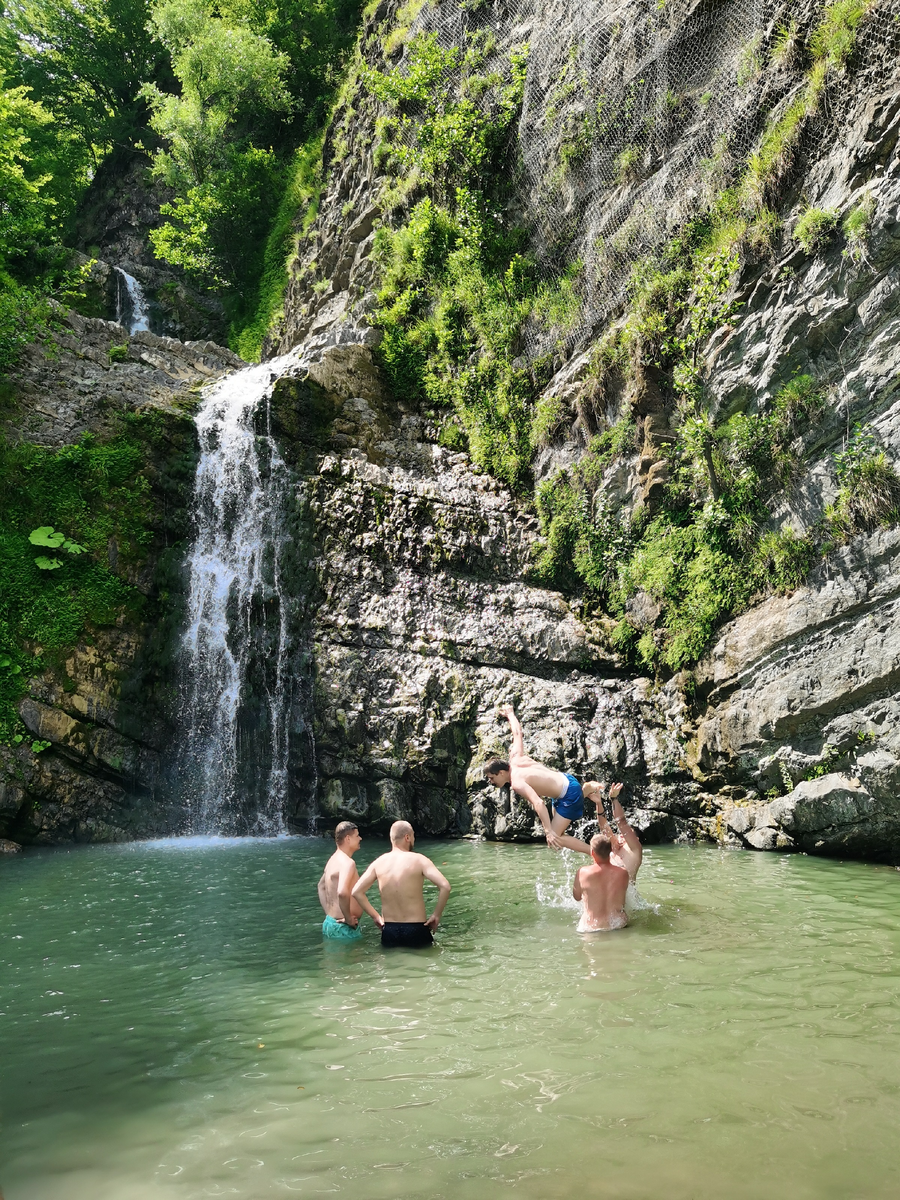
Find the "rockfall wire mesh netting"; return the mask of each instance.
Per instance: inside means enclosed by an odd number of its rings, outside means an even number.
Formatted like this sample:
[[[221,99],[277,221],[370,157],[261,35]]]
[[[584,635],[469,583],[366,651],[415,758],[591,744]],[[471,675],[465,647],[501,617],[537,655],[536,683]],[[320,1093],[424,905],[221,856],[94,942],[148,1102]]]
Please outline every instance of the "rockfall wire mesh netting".
[[[576,266],[580,313],[567,330],[570,347],[598,328],[625,300],[635,262],[658,248],[721,187],[734,180],[758,142],[767,118],[791,101],[803,85],[802,72],[785,70],[773,83],[770,49],[779,32],[790,28],[794,12],[781,0],[642,0],[628,5],[560,0],[461,5],[447,1],[425,5],[411,27],[411,36],[432,34],[442,50],[458,49],[460,60],[476,36],[492,35],[497,45],[484,71],[501,71],[513,45],[529,43],[527,76],[517,141],[509,159],[523,225],[529,230],[541,277],[547,281]],[[876,0],[861,22],[854,59],[856,73],[869,73],[873,90],[890,79],[900,58],[900,0]],[[533,322],[526,334],[529,355],[543,351],[557,339]],[[804,141],[816,140],[833,119],[828,94]],[[815,0],[796,14],[815,25],[826,5]],[[459,81],[455,69],[443,81],[449,93]],[[493,93],[486,92],[481,105],[489,112]]]

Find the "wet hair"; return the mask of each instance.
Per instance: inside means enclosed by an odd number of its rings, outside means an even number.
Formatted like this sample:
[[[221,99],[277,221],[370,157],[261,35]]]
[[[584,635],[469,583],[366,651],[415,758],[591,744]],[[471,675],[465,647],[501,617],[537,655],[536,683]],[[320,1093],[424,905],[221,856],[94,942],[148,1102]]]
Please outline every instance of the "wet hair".
[[[602,831],[593,836],[590,843],[590,849],[593,856],[604,860],[608,860],[611,852],[612,846],[611,838],[608,832]]]
[[[334,833],[334,837],[337,845],[340,846],[345,839],[353,832],[358,830],[358,826],[354,823],[350,821],[343,821],[336,826]]]
[[[508,772],[510,768],[507,761],[496,759],[492,759],[483,767],[483,773],[485,777],[496,775],[504,771]]]
[[[403,838],[409,835],[413,835],[413,828],[409,822],[400,820],[393,823],[390,829],[389,835],[392,844],[396,844],[403,840]]]

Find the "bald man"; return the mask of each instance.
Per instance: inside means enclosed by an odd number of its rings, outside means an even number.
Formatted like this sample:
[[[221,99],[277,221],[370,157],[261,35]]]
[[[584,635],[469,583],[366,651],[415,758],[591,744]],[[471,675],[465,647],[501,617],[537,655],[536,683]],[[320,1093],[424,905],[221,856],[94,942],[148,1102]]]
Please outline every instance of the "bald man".
[[[368,868],[352,890],[352,897],[381,929],[382,946],[419,948],[433,944],[433,931],[437,928],[451,890],[449,882],[427,857],[414,851],[415,835],[412,827],[407,821],[397,821],[390,828],[391,851],[378,857]],[[426,919],[424,892],[425,879],[440,889],[432,915]],[[377,913],[365,894],[377,880],[380,891],[382,913]]]
[[[576,901],[582,901],[583,912],[576,930],[581,933],[608,931],[624,928],[629,922],[624,908],[629,879],[627,868],[615,864],[611,861],[612,835],[605,829],[593,836],[589,847],[592,863],[576,872],[573,889],[573,896]]]

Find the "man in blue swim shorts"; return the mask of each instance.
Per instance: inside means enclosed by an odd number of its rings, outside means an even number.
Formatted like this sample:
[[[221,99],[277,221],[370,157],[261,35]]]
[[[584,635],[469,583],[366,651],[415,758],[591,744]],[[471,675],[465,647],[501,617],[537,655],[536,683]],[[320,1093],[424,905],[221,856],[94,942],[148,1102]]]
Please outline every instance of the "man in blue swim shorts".
[[[602,813],[602,793],[605,785],[596,781],[588,781],[582,784],[572,775],[548,767],[535,761],[525,753],[522,727],[511,705],[503,705],[499,711],[509,722],[513,737],[508,761],[493,759],[485,765],[484,774],[490,784],[497,787],[509,786],[531,805],[542,824],[548,844],[555,848],[567,848],[590,855],[590,848],[586,843],[564,832],[570,823],[584,817],[584,798],[588,799],[596,805],[598,812]],[[554,815],[550,817],[544,797],[553,801]]]
[[[326,914],[322,928],[323,937],[330,939],[349,941],[359,940],[363,935],[358,926],[363,909],[352,897],[352,891],[359,878],[357,868],[353,857],[361,844],[361,838],[357,826],[349,821],[343,821],[335,828],[336,849],[328,861],[318,884],[318,893],[321,904]]]

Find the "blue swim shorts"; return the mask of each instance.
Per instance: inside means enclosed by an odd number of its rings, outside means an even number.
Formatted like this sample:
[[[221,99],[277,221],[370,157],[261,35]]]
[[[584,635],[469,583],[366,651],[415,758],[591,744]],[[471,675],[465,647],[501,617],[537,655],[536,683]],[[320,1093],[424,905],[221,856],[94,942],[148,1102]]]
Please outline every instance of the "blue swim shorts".
[[[553,803],[554,811],[568,820],[574,820],[582,818],[584,814],[583,792],[580,784],[576,778],[570,774],[566,773],[566,777],[569,781],[569,785],[565,794]]]
[[[339,940],[359,940],[362,936],[362,929],[358,926],[354,928],[328,915],[324,920],[322,927],[322,933],[324,938]]]

